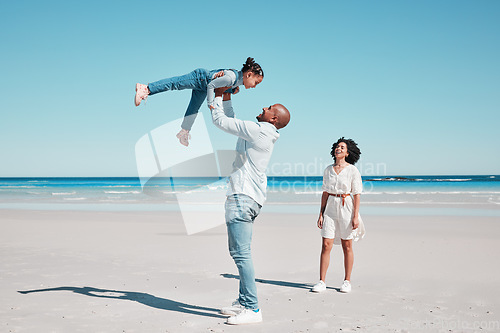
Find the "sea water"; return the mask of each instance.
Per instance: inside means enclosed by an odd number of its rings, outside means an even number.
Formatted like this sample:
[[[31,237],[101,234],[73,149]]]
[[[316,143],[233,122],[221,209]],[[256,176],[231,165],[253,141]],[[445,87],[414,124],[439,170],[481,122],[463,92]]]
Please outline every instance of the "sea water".
[[[183,200],[189,200],[189,193],[202,192],[206,193],[208,199],[213,191],[225,191],[228,179],[210,178],[157,178],[142,187],[139,179],[135,177],[120,178],[116,177],[79,178],[0,178],[0,209],[70,209],[113,210],[175,210],[179,194],[183,194]],[[496,175],[475,176],[393,176],[375,177],[363,176],[362,207],[408,204],[431,206],[439,204],[453,206],[455,210],[460,204],[475,205],[484,209],[500,209],[500,176]],[[289,212],[296,210],[317,212],[322,192],[322,177],[275,177],[269,176],[268,181],[268,195],[266,206],[270,205]]]

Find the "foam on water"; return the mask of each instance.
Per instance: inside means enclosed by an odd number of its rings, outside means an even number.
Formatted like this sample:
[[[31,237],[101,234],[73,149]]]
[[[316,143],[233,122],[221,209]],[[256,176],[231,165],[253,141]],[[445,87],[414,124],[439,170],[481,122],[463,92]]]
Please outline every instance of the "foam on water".
[[[124,203],[147,207],[154,205],[175,204],[178,196],[184,193],[198,194],[225,191],[227,187],[227,179],[191,179],[187,178],[177,179],[161,179],[143,189],[139,180],[134,178],[0,178],[0,205],[29,204],[70,204],[70,202],[82,202],[78,205],[117,205]],[[436,176],[380,177],[374,178],[364,177],[364,191],[362,195],[362,203],[391,204],[424,203],[428,205],[436,204],[457,205],[466,203],[491,205],[491,207],[498,207],[500,199],[500,177],[493,175],[486,176]],[[268,199],[266,204],[291,205],[318,205],[322,192],[322,177],[268,177]]]

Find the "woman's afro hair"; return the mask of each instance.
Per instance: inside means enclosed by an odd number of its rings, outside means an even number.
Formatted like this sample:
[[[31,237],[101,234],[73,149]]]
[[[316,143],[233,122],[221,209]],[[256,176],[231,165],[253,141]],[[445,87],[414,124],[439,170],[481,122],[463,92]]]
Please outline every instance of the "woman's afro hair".
[[[347,145],[348,155],[345,160],[349,163],[354,165],[359,160],[361,153],[360,149],[358,148],[357,144],[354,140],[350,139],[346,139],[342,136],[339,140],[332,145],[331,154],[331,155],[336,162],[335,151],[335,150],[340,143],[343,142]]]

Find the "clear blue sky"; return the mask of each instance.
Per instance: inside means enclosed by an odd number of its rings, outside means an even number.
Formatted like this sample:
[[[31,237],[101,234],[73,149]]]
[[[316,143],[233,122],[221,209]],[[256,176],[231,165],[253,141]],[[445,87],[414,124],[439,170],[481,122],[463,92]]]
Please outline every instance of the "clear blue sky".
[[[362,171],[378,165],[379,173],[393,175],[458,174],[500,174],[500,0],[473,0],[365,1],[341,1],[132,1],[12,1],[3,3],[0,23],[1,63],[0,177],[31,176],[137,176],[133,146],[139,138],[152,129],[182,116],[191,96],[189,91],[167,92],[149,99],[145,108],[132,106],[135,82],[147,82],[188,72],[196,68],[240,68],[247,56],[253,56],[265,70],[265,80],[256,89],[243,91],[233,98],[238,118],[254,119],[262,107],[278,102],[287,106],[293,115],[290,125],[282,130],[272,161],[275,165],[328,164],[331,144],[340,136],[356,139],[364,156],[359,165]],[[230,139],[211,125],[215,145]],[[208,108],[201,111],[208,117]]]

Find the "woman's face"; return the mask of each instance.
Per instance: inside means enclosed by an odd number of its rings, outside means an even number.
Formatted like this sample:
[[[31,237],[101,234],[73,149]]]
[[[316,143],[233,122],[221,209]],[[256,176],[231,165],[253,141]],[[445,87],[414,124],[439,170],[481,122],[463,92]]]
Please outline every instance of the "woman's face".
[[[344,159],[348,156],[348,152],[347,145],[345,142],[340,142],[337,146],[334,152],[336,160],[337,161],[343,159]]]
[[[263,78],[263,76],[255,74],[249,70],[248,72],[243,73],[243,83],[246,89],[253,88],[255,88],[258,84],[262,82]]]

